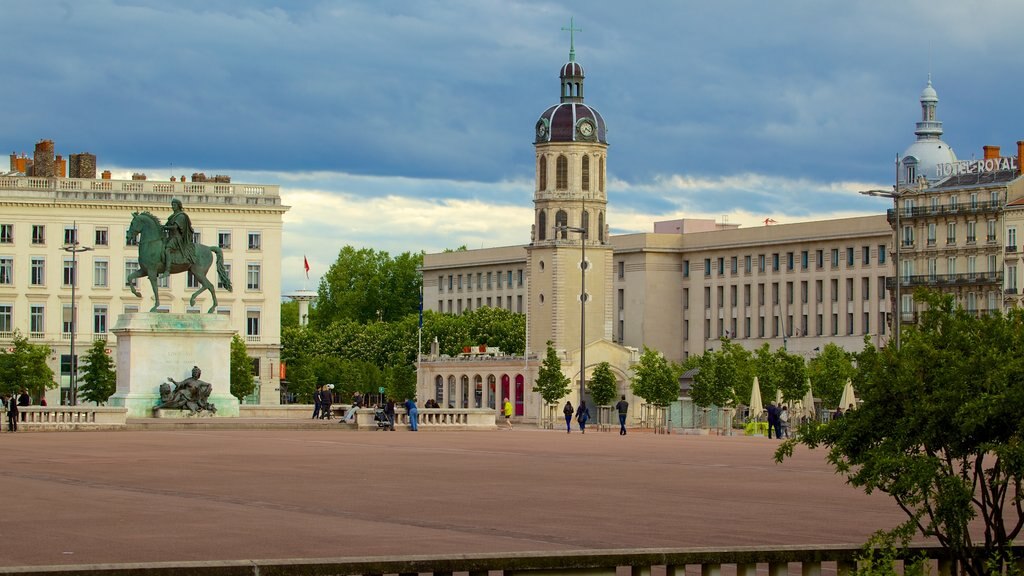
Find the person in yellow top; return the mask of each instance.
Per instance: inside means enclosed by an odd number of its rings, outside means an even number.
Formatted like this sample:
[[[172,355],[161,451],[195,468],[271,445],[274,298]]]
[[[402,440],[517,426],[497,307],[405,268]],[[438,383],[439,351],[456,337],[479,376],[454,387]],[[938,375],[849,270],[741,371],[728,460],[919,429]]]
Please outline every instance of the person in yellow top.
[[[513,410],[512,404],[506,396],[503,403],[503,412],[506,423],[508,429],[512,429],[511,418]]]

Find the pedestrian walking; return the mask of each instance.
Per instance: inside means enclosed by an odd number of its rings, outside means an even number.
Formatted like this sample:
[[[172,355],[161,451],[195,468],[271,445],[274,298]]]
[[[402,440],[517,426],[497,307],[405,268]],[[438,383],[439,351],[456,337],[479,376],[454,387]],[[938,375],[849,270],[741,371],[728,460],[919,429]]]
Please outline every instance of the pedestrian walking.
[[[779,421],[780,421],[782,437],[789,438],[790,436],[789,432],[790,428],[790,415],[786,406],[783,406],[779,414]]]
[[[625,395],[622,395],[620,400],[615,407],[618,413],[620,428],[619,435],[626,435],[627,433],[625,425],[629,404],[625,399]]]
[[[563,412],[566,424],[567,434],[571,432],[571,422],[573,417],[574,409],[570,401],[567,401],[563,409]]]
[[[576,419],[578,423],[581,433],[585,433],[586,424],[590,417],[590,413],[585,401],[581,399],[581,402],[576,411]]]
[[[322,387],[317,385],[313,396],[314,406],[314,410],[311,419],[318,419],[321,411],[321,395]]]
[[[16,397],[12,394],[7,400],[8,432],[16,432],[18,427],[19,413],[19,406]]]
[[[507,429],[511,430],[513,427],[511,422],[511,418],[513,409],[512,405],[508,397],[505,397],[503,403],[503,411]]]
[[[396,419],[395,402],[392,398],[388,398],[385,407],[385,413],[388,419],[389,423],[389,431],[395,431],[395,423]]]

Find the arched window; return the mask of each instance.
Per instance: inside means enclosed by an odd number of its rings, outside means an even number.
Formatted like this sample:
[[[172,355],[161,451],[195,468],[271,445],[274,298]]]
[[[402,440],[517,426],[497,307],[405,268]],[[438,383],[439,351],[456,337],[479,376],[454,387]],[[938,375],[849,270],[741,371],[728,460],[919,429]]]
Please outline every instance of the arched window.
[[[581,221],[581,226],[584,230],[583,237],[585,239],[590,239],[589,228],[589,212],[583,210]]]
[[[457,397],[456,386],[456,378],[454,375],[450,375],[448,379],[448,407],[454,408],[457,407],[456,401]]]
[[[563,155],[559,155],[556,162],[556,190],[566,190],[568,187],[568,162],[567,157]]]
[[[443,376],[439,375],[435,377],[435,401],[444,406],[444,380]]]
[[[599,160],[599,165],[598,169],[599,173],[599,190],[604,193],[605,187],[605,168],[603,155]]]
[[[465,408],[469,408],[469,393],[470,383],[468,375],[463,375],[461,378],[461,403],[458,407]]]
[[[541,210],[538,215],[538,240],[541,241],[546,240],[546,211]]]
[[[585,155],[582,157],[581,186],[582,190],[586,191],[590,191],[590,163],[589,156]]]
[[[538,160],[538,172],[539,190],[543,191],[547,189],[547,181],[546,158],[544,155],[541,155]]]
[[[565,239],[567,238],[567,232],[566,228],[567,224],[567,213],[563,210],[559,210],[556,214],[555,224],[556,232],[556,238]]]
[[[603,211],[598,213],[598,240],[603,243],[604,241],[604,231],[605,227],[604,220],[604,215]]]

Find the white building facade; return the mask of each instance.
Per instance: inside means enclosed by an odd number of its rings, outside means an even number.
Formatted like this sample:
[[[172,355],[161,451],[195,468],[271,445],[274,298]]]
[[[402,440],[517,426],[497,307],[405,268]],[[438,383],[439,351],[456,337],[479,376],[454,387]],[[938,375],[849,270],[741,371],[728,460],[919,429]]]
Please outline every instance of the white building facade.
[[[66,401],[70,385],[72,321],[74,317],[75,355],[79,359],[95,340],[104,340],[111,355],[116,353],[117,340],[110,333],[119,315],[148,310],[154,304],[148,281],[144,279],[137,286],[143,298],[136,298],[125,284],[126,277],[138,267],[138,247],[127,243],[126,232],[134,211],[149,211],[162,220],[169,216],[171,198],[180,198],[192,222],[197,243],[221,246],[234,291],[224,291],[212,269],[209,279],[217,284],[219,305],[215,312],[229,316],[236,331],[245,339],[258,381],[257,392],[247,401],[279,404],[280,328],[280,268],[283,207],[278,186],[221,182],[126,180],[26,176],[13,170],[0,176],[0,345],[8,346],[16,331],[54,350],[49,362],[60,385],[46,394],[50,404]],[[192,307],[187,300],[199,285],[185,273],[160,281],[161,312],[204,313],[213,301],[205,292]],[[66,247],[90,248],[73,255]]]

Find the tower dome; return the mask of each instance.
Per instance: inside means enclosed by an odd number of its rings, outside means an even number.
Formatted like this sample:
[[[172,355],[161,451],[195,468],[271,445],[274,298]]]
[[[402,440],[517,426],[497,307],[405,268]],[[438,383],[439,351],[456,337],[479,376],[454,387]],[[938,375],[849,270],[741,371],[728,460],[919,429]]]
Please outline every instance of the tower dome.
[[[914,184],[921,176],[931,182],[936,182],[940,177],[939,165],[956,162],[955,152],[941,139],[943,133],[942,122],[936,118],[937,105],[939,100],[929,73],[928,82],[920,97],[922,115],[921,120],[917,122],[915,132],[918,139],[904,151],[901,164],[899,183],[905,185]]]
[[[584,103],[584,68],[575,60],[574,41],[571,41],[569,61],[562,66],[559,73],[561,90],[560,102],[546,109],[540,116],[535,126],[535,143],[558,142],[594,142],[607,144],[607,133],[605,121],[596,109]]]

